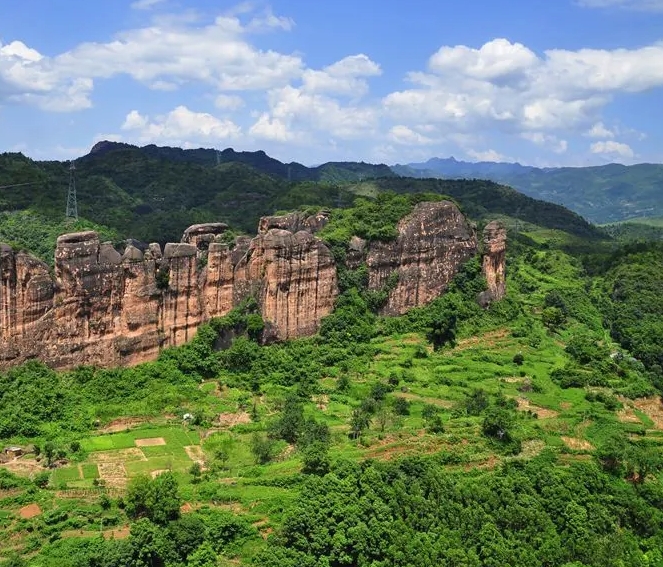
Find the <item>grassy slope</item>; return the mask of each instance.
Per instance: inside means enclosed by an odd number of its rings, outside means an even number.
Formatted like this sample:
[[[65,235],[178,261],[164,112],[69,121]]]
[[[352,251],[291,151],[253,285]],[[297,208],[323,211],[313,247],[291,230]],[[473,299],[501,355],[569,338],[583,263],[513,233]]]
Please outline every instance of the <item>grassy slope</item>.
[[[457,346],[432,353],[423,335],[409,334],[374,338],[375,354],[364,372],[348,371],[341,362],[330,366],[318,385],[318,392],[306,405],[306,414],[325,422],[332,428],[332,457],[393,459],[406,454],[439,453],[451,470],[495,467],[502,460],[529,458],[548,446],[567,461],[589,458],[593,451],[612,431],[645,432],[656,444],[663,440],[645,405],[618,413],[586,400],[584,388],[561,389],[550,377],[551,370],[570,360],[563,347],[571,335],[594,328],[599,314],[590,311],[583,323],[573,318],[562,332],[548,335],[540,324],[540,305],[547,291],[585,292],[576,261],[560,251],[539,252],[540,262],[511,257],[509,273],[509,294],[523,307],[523,315],[506,324],[487,317],[482,324],[461,328]],[[265,535],[277,526],[300,489],[288,482],[301,468],[301,456],[281,442],[277,447],[279,455],[270,465],[255,465],[249,448],[252,432],[265,430],[289,388],[267,383],[259,397],[239,386],[231,374],[220,376],[218,389],[213,381],[200,386],[198,396],[175,397],[168,407],[157,411],[137,400],[122,406],[99,408],[107,421],[118,415],[152,415],[153,424],[139,426],[134,431],[102,435],[69,434],[69,439],[80,438],[84,451],[75,457],[83,465],[57,469],[50,478],[53,488],[92,488],[98,457],[133,447],[137,438],[164,437],[167,445],[143,448],[144,459],[125,458],[127,477],[171,467],[177,474],[185,500],[193,505],[221,506],[248,517]],[[72,500],[53,490],[23,490],[0,499],[0,508],[7,513],[0,523],[0,552],[38,550],[53,533],[69,532],[74,517],[87,514],[89,529],[99,529],[102,517],[106,526],[123,526],[127,521],[117,506],[102,512],[95,494]],[[505,456],[480,433],[481,416],[460,415],[453,410],[475,388],[519,399],[522,406],[516,429],[523,442],[523,453],[516,457]],[[388,406],[397,395],[411,402],[410,416],[390,417],[383,433],[375,423],[357,442],[347,437],[350,412],[366,397],[372,383],[386,380],[396,371],[402,378],[397,390],[388,396]],[[176,416],[185,411],[242,416],[255,404],[259,421],[224,427],[208,436],[199,428],[184,428]],[[209,462],[221,446],[229,456],[224,468],[209,480],[196,485],[186,472],[191,462],[182,447],[201,443]],[[66,512],[64,520],[46,525],[42,517],[18,521],[19,507],[37,501],[46,515],[55,509]],[[441,435],[426,432],[421,414],[425,403],[438,406],[446,429]],[[247,562],[265,542],[253,538],[238,551],[241,562]],[[338,379],[349,372],[351,388],[342,393],[337,390]],[[550,232],[533,230],[528,237],[548,243]],[[526,379],[536,385],[536,391],[519,392]],[[522,367],[512,361],[518,352],[525,356]]]

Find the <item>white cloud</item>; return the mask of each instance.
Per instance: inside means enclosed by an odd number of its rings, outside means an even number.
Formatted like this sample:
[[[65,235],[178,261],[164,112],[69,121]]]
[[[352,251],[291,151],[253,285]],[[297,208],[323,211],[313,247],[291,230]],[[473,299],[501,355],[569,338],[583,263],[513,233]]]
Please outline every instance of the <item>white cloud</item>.
[[[616,8],[650,12],[663,12],[663,0],[579,0],[579,5],[591,8]]]
[[[304,88],[296,88],[289,85],[283,88],[271,90],[268,97],[270,110],[261,120],[277,121],[282,124],[291,132],[297,132],[296,137],[301,140],[303,133],[322,132],[326,135],[343,139],[361,138],[370,139],[378,127],[379,115],[376,107],[353,104],[343,105],[338,100],[324,95],[307,92]]]
[[[501,162],[514,161],[496,151],[491,149],[484,151],[476,151],[471,149],[466,152],[469,157],[477,161],[492,162]]]
[[[443,47],[430,58],[428,72],[414,71],[407,76],[412,88],[391,93],[382,100],[385,113],[395,121],[413,128],[420,124],[433,124],[444,130],[456,132],[500,131],[503,135],[533,132],[578,134],[589,129],[600,121],[601,110],[617,95],[663,87],[663,42],[632,50],[623,49],[609,50],[584,49],[579,51],[549,50],[539,56],[522,44],[496,39],[476,49],[465,46]]]
[[[553,135],[548,135],[541,132],[522,132],[521,137],[539,146],[550,148],[553,152],[560,154],[565,153],[568,148],[568,143],[565,139],[560,139]]]
[[[285,142],[293,139],[294,135],[288,131],[287,125],[278,118],[270,118],[269,113],[262,113],[256,122],[250,129],[249,133],[256,138],[281,142]]]
[[[396,125],[390,129],[388,136],[390,140],[397,144],[408,145],[428,145],[434,143],[434,140],[418,132],[416,132],[407,126],[403,125]]]
[[[622,158],[633,158],[635,154],[631,147],[626,144],[617,142],[612,140],[608,140],[606,141],[600,141],[593,143],[590,147],[591,153],[595,154],[611,156],[618,156]]]
[[[615,133],[608,129],[602,122],[598,122],[591,127],[584,135],[591,138],[603,138],[603,139],[615,137]]]
[[[215,106],[220,109],[225,110],[236,110],[244,106],[244,102],[242,98],[236,95],[219,94],[215,99]]]
[[[363,54],[359,54],[347,57],[320,70],[307,69],[303,74],[303,89],[309,92],[347,95],[359,98],[368,92],[368,84],[365,78],[380,75],[382,71],[379,65]]]
[[[183,106],[179,106],[167,114],[158,116],[152,119],[148,116],[142,115],[136,110],[131,111],[126,118],[122,128],[143,143],[151,143],[187,146],[200,142],[209,143],[237,138],[241,135],[241,128],[230,120],[219,119],[207,113],[194,112]]]
[[[538,63],[538,58],[530,49],[519,43],[512,43],[505,39],[496,39],[487,43],[479,49],[473,49],[465,46],[443,47],[430,58],[429,65],[430,70],[439,74],[459,74],[479,80],[500,81],[516,78],[525,74]]]
[[[71,50],[54,57],[47,57],[18,41],[0,47],[0,101],[34,104],[49,110],[75,110],[91,106],[90,96],[95,80],[127,75],[155,90],[173,89],[187,83],[205,84],[220,91],[263,90],[283,86],[302,76],[305,67],[300,57],[256,48],[247,39],[249,33],[271,29],[290,29],[291,22],[267,12],[244,24],[237,16],[219,16],[206,25],[191,17],[155,19],[151,25],[119,33],[108,43],[83,43]],[[62,100],[65,96],[73,99],[68,104]]]
[[[142,10],[147,10],[151,9],[157,5],[163,3],[165,0],[137,0],[131,4],[131,9]]]

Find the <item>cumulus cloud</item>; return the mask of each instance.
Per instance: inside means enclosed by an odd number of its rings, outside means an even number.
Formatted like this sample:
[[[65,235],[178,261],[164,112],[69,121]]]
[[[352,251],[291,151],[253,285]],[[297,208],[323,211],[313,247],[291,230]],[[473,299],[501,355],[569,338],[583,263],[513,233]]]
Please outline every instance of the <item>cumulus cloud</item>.
[[[585,49],[577,51],[549,50],[539,56],[524,45],[496,38],[477,49],[465,46],[443,47],[430,58],[427,71],[411,72],[408,76],[412,88],[391,93],[383,99],[384,111],[396,121],[412,126],[419,123],[436,124],[441,128],[462,132],[498,130],[504,133],[541,132],[552,133],[557,131],[580,132],[599,122],[601,111],[617,94],[644,91],[663,86],[663,44],[659,43],[638,49],[595,50]]]
[[[235,15],[222,15],[205,25],[189,18],[160,18],[148,26],[118,33],[113,40],[106,43],[91,42],[80,44],[71,50],[53,57],[47,57],[18,41],[0,47],[0,102],[19,102],[30,103],[52,110],[75,110],[91,106],[90,96],[96,80],[126,75],[156,90],[175,89],[186,83],[205,84],[220,91],[265,90],[285,85],[302,76],[304,65],[299,56],[258,49],[248,39],[248,34],[269,29],[289,29],[293,22],[267,12],[244,23]],[[73,94],[72,102],[64,104],[62,98]],[[150,3],[141,1],[141,6],[146,7]]]
[[[396,125],[391,128],[388,134],[388,138],[393,142],[397,144],[408,145],[428,145],[434,143],[433,139],[413,130],[407,126],[403,125]]]
[[[362,97],[368,90],[368,84],[366,78],[380,75],[382,71],[379,65],[363,54],[359,54],[346,57],[339,61],[320,70],[307,69],[303,74],[303,90],[311,92],[345,95],[356,97]]]
[[[477,161],[492,162],[501,162],[514,161],[500,153],[492,149],[487,150],[483,151],[478,151],[470,149],[466,152],[470,158]]]
[[[614,138],[615,134],[604,125],[603,122],[598,122],[591,127],[586,133],[585,131],[585,136],[592,138],[604,138],[602,139],[610,138]]]
[[[257,124],[275,122],[290,131],[290,137],[300,139],[307,134],[322,132],[326,135],[342,139],[363,138],[369,139],[378,127],[379,115],[377,108],[369,105],[364,106],[357,104],[343,104],[337,99],[324,95],[309,92],[304,88],[287,87],[271,90],[268,96],[269,112],[261,116],[254,128],[261,129]]]
[[[600,155],[624,158],[633,158],[635,154],[631,147],[629,145],[611,140],[601,141],[593,143],[590,147],[591,153]]]
[[[663,0],[579,0],[579,4],[582,6],[592,8],[616,8],[649,12],[663,12]]]
[[[151,118],[133,109],[126,117],[122,129],[128,132],[130,136],[144,143],[158,143],[188,146],[195,142],[210,143],[236,138],[241,135],[241,128],[230,120],[221,120],[208,113],[201,113],[192,111],[184,106],[180,106],[168,113]]]

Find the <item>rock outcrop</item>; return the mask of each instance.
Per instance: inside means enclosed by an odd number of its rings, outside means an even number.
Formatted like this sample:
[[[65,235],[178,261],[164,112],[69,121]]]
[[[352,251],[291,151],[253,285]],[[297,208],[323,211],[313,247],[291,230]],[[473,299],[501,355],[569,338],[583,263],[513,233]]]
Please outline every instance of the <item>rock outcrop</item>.
[[[327,212],[315,215],[295,214],[261,219],[257,237],[237,237],[230,243],[226,225],[219,223],[191,226],[184,234],[182,242],[168,244],[162,249],[157,243],[139,247],[129,241],[121,254],[109,243],[101,243],[95,231],[62,235],[57,242],[53,274],[46,264],[22,252],[15,252],[8,246],[0,244],[0,369],[37,357],[57,369],[86,364],[109,366],[133,364],[154,359],[164,347],[182,344],[192,338],[201,322],[224,315],[248,297],[256,297],[266,324],[265,340],[280,340],[315,334],[323,317],[331,313],[338,295],[337,268],[329,248],[315,235],[329,221]],[[346,259],[351,269],[367,263],[370,289],[389,291],[383,314],[400,314],[413,307],[422,305],[442,294],[462,264],[478,252],[478,244],[475,229],[451,202],[421,203],[398,226],[399,237],[394,241],[369,243],[354,237]],[[490,224],[483,233],[486,252],[483,262],[491,299],[503,297],[505,233],[500,226]]]
[[[370,245],[366,259],[369,271],[369,288],[375,290],[389,288],[388,301],[381,311],[386,315],[399,315],[414,307],[424,305],[443,293],[461,266],[477,253],[477,238],[474,228],[454,204],[448,201],[419,203],[411,214],[401,220],[398,226],[399,235],[394,242],[375,242]]]
[[[500,223],[493,221],[486,225],[483,232],[483,254],[482,267],[488,290],[480,294],[479,301],[484,306],[490,304],[491,302],[501,300],[506,294],[506,276],[505,272],[506,260],[506,245],[507,235],[506,228]]]

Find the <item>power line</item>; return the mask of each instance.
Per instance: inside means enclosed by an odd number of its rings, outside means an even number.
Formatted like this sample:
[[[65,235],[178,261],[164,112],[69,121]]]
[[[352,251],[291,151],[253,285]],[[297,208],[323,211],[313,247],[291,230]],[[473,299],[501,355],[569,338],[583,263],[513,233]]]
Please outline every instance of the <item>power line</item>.
[[[77,199],[75,179],[75,162],[71,160],[69,171],[69,187],[67,199],[66,215],[66,219],[72,221],[78,221],[78,214]]]
[[[3,189],[7,189],[17,187],[32,185],[39,183],[40,182],[35,181],[34,182],[30,182],[24,183],[14,184],[10,185],[0,186],[0,190]]]

